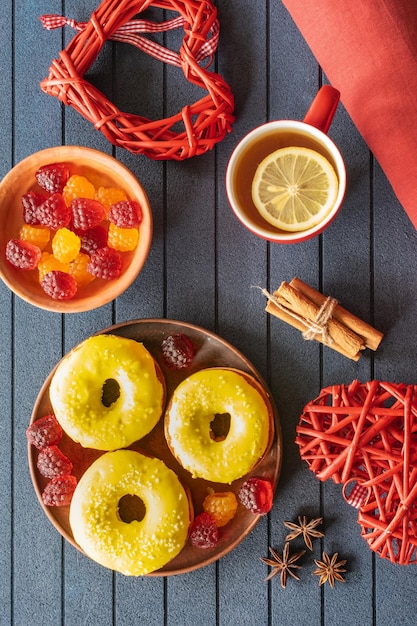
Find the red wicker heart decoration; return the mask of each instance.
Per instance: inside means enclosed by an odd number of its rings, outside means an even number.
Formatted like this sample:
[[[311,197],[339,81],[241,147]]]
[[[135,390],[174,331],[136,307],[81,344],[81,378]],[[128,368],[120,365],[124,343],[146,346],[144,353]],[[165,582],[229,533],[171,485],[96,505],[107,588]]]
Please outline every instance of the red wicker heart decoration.
[[[210,65],[217,46],[219,27],[216,8],[209,0],[103,0],[88,22],[79,24],[73,20],[53,15],[42,16],[41,20],[45,27],[51,29],[68,24],[79,31],[59,57],[52,62],[48,77],[41,82],[41,88],[47,93],[56,97],[66,105],[70,105],[100,130],[111,143],[134,153],[142,153],[156,160],[169,159],[181,160],[207,152],[230,131],[233,121],[234,98],[230,88],[220,75],[201,66],[201,61],[208,58]],[[122,112],[97,89],[83,78],[97,57],[104,44],[109,39],[130,43],[158,59],[181,68],[186,79],[206,91],[207,95],[168,118],[152,121],[140,116]],[[168,31],[180,27],[184,28],[184,35],[179,52],[172,51],[141,35],[147,33]],[[179,13],[179,17],[159,23],[131,18],[150,7],[157,7]]]
[[[359,509],[358,521],[361,526],[361,533],[372,550],[395,563],[405,564],[417,562],[417,386],[374,381],[363,384],[354,380],[349,386],[342,385],[325,388],[316,399],[306,405],[297,428],[296,442],[299,447],[301,456],[320,480],[324,481],[331,477],[336,483],[343,483],[345,498],[347,484],[356,483],[352,497],[346,499]],[[359,488],[362,496],[355,502]]]

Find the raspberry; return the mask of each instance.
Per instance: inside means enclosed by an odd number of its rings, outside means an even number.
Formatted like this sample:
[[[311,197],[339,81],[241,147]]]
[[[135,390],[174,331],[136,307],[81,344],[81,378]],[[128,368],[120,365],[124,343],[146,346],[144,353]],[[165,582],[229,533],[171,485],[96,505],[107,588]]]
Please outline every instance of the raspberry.
[[[107,231],[105,227],[100,225],[93,228],[77,233],[80,237],[81,241],[81,252],[83,252],[90,255],[96,251],[101,248],[106,247],[107,243]]]
[[[123,252],[131,251],[136,248],[139,238],[139,232],[137,228],[122,228],[112,223],[109,224],[107,245],[111,248]]]
[[[52,241],[52,250],[55,257],[62,263],[71,263],[79,253],[81,244],[80,239],[74,232],[66,228],[57,229]]]
[[[38,264],[39,282],[41,283],[43,279],[49,272],[54,271],[59,271],[69,273],[70,265],[69,263],[61,263],[54,255],[47,252],[43,252],[40,260]]]
[[[121,273],[122,262],[120,253],[117,251],[107,247],[105,247],[100,249],[91,255],[89,264],[88,264],[87,269],[93,276],[104,279],[109,280],[115,279],[119,277]]]
[[[54,269],[44,276],[41,282],[41,286],[47,295],[56,300],[67,300],[73,298],[77,291],[77,284],[75,278],[69,274]]]
[[[71,475],[66,475],[64,476],[59,476],[54,478],[48,482],[42,494],[42,500],[45,505],[50,506],[66,506],[70,504],[74,492],[77,484],[77,481],[75,477]]]
[[[46,447],[58,444],[62,436],[62,429],[54,414],[50,414],[42,417],[35,421],[27,428],[26,433],[27,438],[30,444],[33,445],[40,450]]]
[[[76,198],[85,198],[94,199],[95,195],[95,190],[94,186],[86,177],[78,175],[72,175],[68,180],[64,188],[62,193],[64,200],[68,207],[71,205],[72,201]]]
[[[195,547],[207,549],[215,547],[217,545],[219,538],[219,532],[214,518],[210,513],[203,512],[196,516],[190,528],[190,538],[191,544]]]
[[[60,449],[55,445],[51,445],[40,451],[37,461],[37,468],[42,475],[48,478],[53,478],[59,476],[63,476],[71,473],[73,467],[72,463],[68,457],[62,453]]]
[[[121,201],[111,205],[108,215],[109,220],[121,228],[131,228],[139,225],[142,220],[142,213],[141,208],[138,202],[129,200]]]
[[[50,229],[44,226],[39,226],[27,224],[24,224],[21,228],[19,232],[19,238],[24,241],[31,243],[37,247],[42,250],[46,247],[49,241],[50,237]]]
[[[237,510],[238,504],[235,494],[232,492],[218,492],[216,493],[212,493],[205,497],[203,504],[203,510],[207,513],[211,514],[214,519],[217,526],[221,527],[225,525],[234,518]]]
[[[28,242],[17,239],[10,239],[7,244],[5,253],[6,258],[14,267],[25,270],[32,270],[36,268],[42,254],[40,248]]]
[[[55,164],[50,164],[40,167],[35,174],[36,179],[40,187],[50,193],[62,193],[65,185],[70,175],[69,168],[64,164],[59,163]]]
[[[71,262],[69,268],[69,272],[75,279],[77,283],[78,287],[83,287],[90,283],[95,278],[87,270],[88,265],[90,258],[87,254],[79,253],[75,259]]]
[[[190,339],[185,335],[181,333],[174,334],[167,337],[163,340],[161,345],[162,349],[162,356],[165,363],[170,369],[180,369],[187,368],[191,363],[195,354],[195,349]]]
[[[86,198],[76,198],[71,202],[72,220],[72,225],[75,230],[85,231],[98,225],[106,218],[106,209],[101,203],[95,200]]]
[[[54,230],[65,227],[69,224],[71,217],[71,212],[65,203],[61,194],[55,193],[48,198],[43,204],[37,207],[36,212],[36,218],[38,219],[39,223]]]
[[[26,224],[30,224],[35,225],[40,223],[36,216],[36,212],[37,208],[48,198],[41,194],[31,191],[29,191],[21,197],[21,201],[23,210],[23,219]]]
[[[99,187],[95,195],[95,199],[102,203],[106,208],[107,212],[109,210],[111,205],[115,203],[120,201],[127,200],[127,196],[121,189],[108,187]]]
[[[254,513],[264,515],[271,510],[273,502],[273,492],[272,485],[269,481],[256,477],[252,477],[245,481],[239,490],[238,497],[243,506]]]

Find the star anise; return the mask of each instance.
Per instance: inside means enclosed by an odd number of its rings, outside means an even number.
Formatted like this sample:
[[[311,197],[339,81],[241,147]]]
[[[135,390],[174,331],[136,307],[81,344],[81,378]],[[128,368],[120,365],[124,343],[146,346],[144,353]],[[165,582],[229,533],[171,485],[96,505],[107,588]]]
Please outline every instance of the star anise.
[[[324,585],[327,581],[333,589],[334,587],[335,581],[346,582],[341,574],[347,571],[343,567],[347,561],[345,560],[337,561],[338,557],[338,553],[334,553],[331,558],[326,552],[323,552],[322,557],[323,561],[315,560],[317,568],[312,574],[320,576],[319,585]]]
[[[312,543],[312,538],[319,538],[325,535],[320,531],[316,530],[316,526],[322,523],[322,517],[308,521],[307,516],[298,516],[298,524],[288,521],[284,522],[284,525],[293,531],[286,536],[285,540],[290,541],[302,535],[307,547],[311,552],[313,548]]]
[[[281,587],[286,588],[287,579],[289,575],[299,581],[299,577],[293,570],[302,568],[295,562],[305,554],[305,549],[293,555],[289,555],[289,543],[287,542],[284,547],[282,555],[270,547],[269,550],[274,558],[272,559],[260,557],[262,561],[273,568],[265,580],[268,580],[280,573]]]

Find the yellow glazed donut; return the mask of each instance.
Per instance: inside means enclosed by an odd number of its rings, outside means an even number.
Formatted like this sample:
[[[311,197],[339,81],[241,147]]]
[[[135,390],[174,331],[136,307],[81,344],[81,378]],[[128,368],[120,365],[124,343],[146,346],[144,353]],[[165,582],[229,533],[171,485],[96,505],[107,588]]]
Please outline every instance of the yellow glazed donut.
[[[77,346],[59,363],[51,381],[49,394],[53,410],[64,431],[75,441],[86,447],[102,450],[113,450],[125,447],[142,438],[152,430],[162,414],[165,397],[165,388],[162,377],[153,358],[143,345],[131,339],[104,334],[89,338]],[[116,390],[108,403],[103,395],[110,383]]]
[[[126,575],[135,576],[145,575],[163,567],[180,552],[186,543],[192,514],[187,493],[175,473],[160,460],[132,450],[119,450],[102,454],[84,473],[77,486],[70,505],[70,525],[75,540],[82,550],[93,560],[106,567]],[[124,496],[136,496],[144,503],[145,512],[142,520],[122,521],[119,512],[119,503]]]
[[[230,483],[248,473],[263,456],[272,440],[274,429],[272,410],[264,391],[254,378],[245,373],[230,369],[212,368],[202,370],[191,375],[178,385],[174,392],[165,416],[165,433],[168,444],[173,454],[184,468],[191,472],[192,476],[215,482]],[[212,425],[216,416],[230,416],[230,426],[225,438],[221,440],[213,435]]]

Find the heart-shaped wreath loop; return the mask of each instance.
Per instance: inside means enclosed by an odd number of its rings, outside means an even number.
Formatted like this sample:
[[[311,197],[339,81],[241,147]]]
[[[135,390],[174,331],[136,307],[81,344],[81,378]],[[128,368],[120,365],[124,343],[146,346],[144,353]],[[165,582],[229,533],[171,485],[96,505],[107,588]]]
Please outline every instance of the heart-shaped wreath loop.
[[[71,106],[103,133],[111,143],[136,154],[140,153],[157,160],[168,159],[181,160],[207,152],[230,131],[233,121],[234,98],[229,86],[220,75],[202,66],[200,62],[207,58],[209,66],[217,47],[219,28],[217,10],[210,1],[194,0],[104,0],[86,23],[80,23],[57,15],[45,15],[40,18],[44,26],[49,29],[69,25],[79,31],[69,44],[51,64],[48,77],[41,82],[41,90],[56,97],[66,105]],[[109,39],[129,43],[160,60],[182,68],[184,75],[189,82],[207,91],[207,95],[168,118],[153,121],[137,115],[122,112],[100,91],[84,79],[84,75],[97,57],[105,42]],[[173,52],[142,34],[167,31],[180,27],[184,28],[184,35],[179,52]],[[132,18],[151,6],[177,12],[180,16],[160,23]],[[174,131],[179,124],[183,130]]]
[[[359,509],[358,518],[362,535],[371,549],[382,557],[400,564],[417,563],[417,386],[374,381],[364,384],[354,381],[349,385],[338,385],[323,389],[318,398],[306,404],[297,429],[296,442],[299,447],[301,456],[320,480],[324,481],[330,478],[346,486],[353,481],[357,483],[347,502]]]

